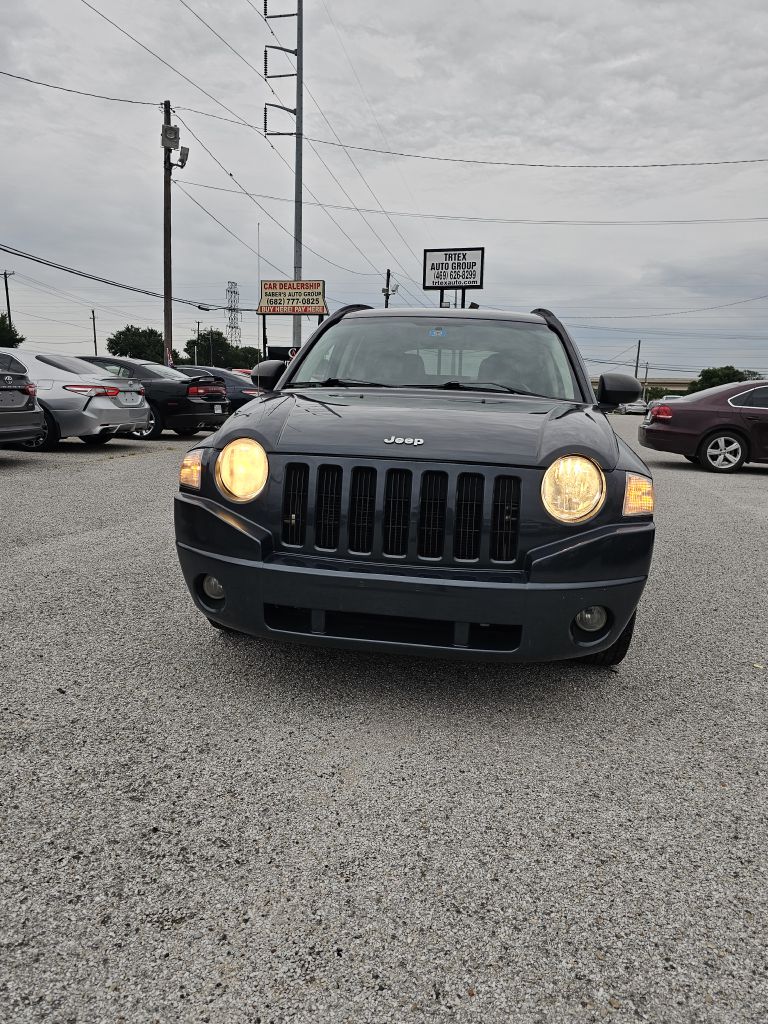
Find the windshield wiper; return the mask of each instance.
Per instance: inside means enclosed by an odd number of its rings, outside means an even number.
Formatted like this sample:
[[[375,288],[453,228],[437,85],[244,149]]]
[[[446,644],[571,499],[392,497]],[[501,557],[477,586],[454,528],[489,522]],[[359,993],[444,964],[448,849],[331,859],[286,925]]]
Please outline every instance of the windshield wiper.
[[[285,386],[286,388],[321,387],[355,387],[359,386],[378,387],[393,387],[394,385],[350,378],[340,378],[335,377],[320,381],[301,381],[294,383],[289,382]]]
[[[529,391],[516,389],[510,386],[496,382],[481,382],[481,381],[469,383],[456,380],[450,380],[438,385],[406,385],[416,387],[424,387],[433,389],[483,391],[483,390],[496,389],[507,393],[525,396],[548,398],[552,396],[545,395]]]

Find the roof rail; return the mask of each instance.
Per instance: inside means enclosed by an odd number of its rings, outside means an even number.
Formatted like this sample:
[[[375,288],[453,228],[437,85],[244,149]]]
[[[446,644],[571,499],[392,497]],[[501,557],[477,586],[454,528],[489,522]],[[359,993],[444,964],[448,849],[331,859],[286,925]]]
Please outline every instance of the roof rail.
[[[349,313],[364,310],[373,309],[374,307],[364,304],[348,304],[338,309],[325,318],[321,326],[326,327],[340,320]]]
[[[557,334],[567,336],[567,330],[559,319],[550,310],[542,308],[537,308],[531,311],[532,315],[540,315],[547,325],[553,328]]]

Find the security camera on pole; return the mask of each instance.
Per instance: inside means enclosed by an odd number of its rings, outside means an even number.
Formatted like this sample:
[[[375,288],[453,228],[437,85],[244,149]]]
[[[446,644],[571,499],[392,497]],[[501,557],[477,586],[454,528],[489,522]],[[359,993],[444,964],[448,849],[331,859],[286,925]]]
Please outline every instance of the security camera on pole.
[[[176,167],[183,169],[187,162],[189,151],[187,147],[181,147],[178,162],[174,164],[171,159],[171,151],[179,149],[180,135],[178,126],[171,124],[171,104],[167,99],[163,104],[164,119],[161,134],[161,145],[164,150],[164,218],[163,222],[164,240],[164,363],[169,366],[173,364],[172,327],[172,269],[171,246],[171,181],[172,169]]]

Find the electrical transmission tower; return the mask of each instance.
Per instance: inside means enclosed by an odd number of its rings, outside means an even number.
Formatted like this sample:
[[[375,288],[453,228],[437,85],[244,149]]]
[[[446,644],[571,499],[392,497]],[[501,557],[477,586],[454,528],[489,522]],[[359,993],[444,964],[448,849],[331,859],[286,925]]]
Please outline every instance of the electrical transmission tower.
[[[228,318],[226,334],[229,344],[233,346],[240,346],[241,342],[241,330],[240,323],[242,315],[239,308],[239,292],[237,283],[229,280],[226,293]]]

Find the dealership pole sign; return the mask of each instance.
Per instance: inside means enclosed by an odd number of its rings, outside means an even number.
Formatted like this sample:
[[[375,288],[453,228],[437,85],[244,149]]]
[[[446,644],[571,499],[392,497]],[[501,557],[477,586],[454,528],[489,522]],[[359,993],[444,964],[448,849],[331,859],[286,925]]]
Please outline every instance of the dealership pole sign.
[[[479,289],[483,288],[484,259],[485,251],[484,247],[471,249],[462,247],[456,248],[432,249],[424,250],[423,290],[439,290],[441,294],[441,305],[443,300],[443,293],[447,290],[462,290],[462,309],[465,304],[465,290],[470,289]]]
[[[325,316],[328,312],[325,297],[325,281],[270,280],[261,282],[261,295],[258,313],[264,315],[302,315]]]

